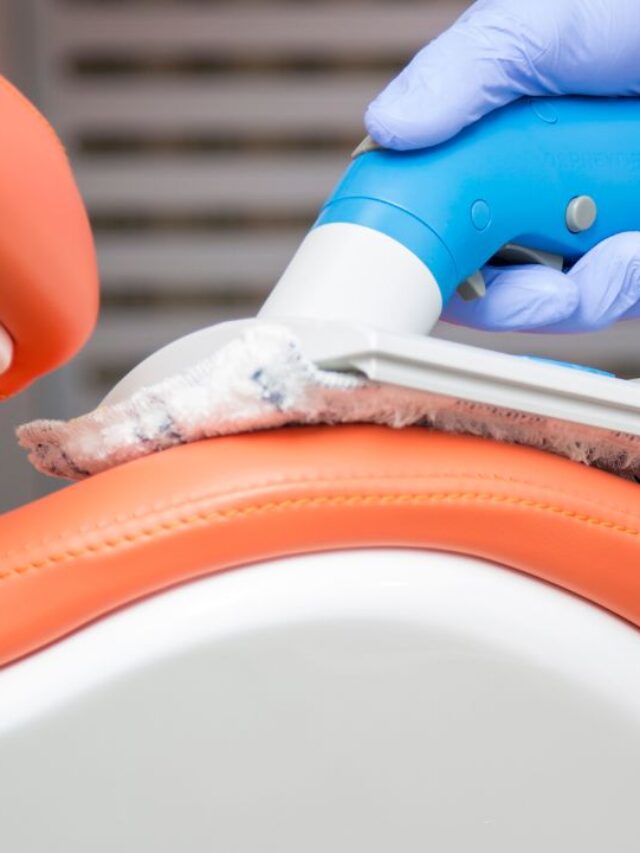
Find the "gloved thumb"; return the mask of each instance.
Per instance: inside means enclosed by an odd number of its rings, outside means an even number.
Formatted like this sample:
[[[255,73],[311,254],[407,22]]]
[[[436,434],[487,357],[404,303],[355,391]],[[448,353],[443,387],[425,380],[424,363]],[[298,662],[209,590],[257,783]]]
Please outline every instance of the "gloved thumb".
[[[522,96],[549,93],[549,87],[540,80],[535,68],[535,59],[544,53],[544,45],[539,44],[535,33],[529,31],[512,16],[508,3],[491,0],[477,3],[448,30],[420,51],[409,64],[370,105],[365,116],[365,124],[370,135],[382,146],[402,150],[431,146],[444,141],[491,111]]]

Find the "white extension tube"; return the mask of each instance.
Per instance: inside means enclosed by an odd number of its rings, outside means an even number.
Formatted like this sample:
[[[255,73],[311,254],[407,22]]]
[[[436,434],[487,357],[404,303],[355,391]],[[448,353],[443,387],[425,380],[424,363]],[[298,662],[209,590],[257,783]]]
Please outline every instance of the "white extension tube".
[[[4,328],[0,324],[0,374],[5,373],[11,364],[13,355],[13,344],[11,338]]]
[[[424,334],[431,331],[442,311],[442,297],[435,278],[425,264],[401,243],[374,229],[351,223],[333,223],[317,227],[309,232],[259,313],[260,319],[308,318],[349,322],[391,332]]]

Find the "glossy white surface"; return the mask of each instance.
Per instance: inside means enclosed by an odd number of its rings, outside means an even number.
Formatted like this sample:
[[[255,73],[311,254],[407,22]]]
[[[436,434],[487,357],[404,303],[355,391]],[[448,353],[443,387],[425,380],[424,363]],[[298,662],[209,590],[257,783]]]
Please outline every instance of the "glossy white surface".
[[[0,673],[0,848],[19,853],[175,852],[294,853],[419,851],[500,853],[636,851],[640,819],[637,803],[637,769],[640,763],[640,634],[628,625],[574,597],[510,571],[464,557],[426,552],[378,550],[308,556],[226,573],[183,586],[123,610]]]

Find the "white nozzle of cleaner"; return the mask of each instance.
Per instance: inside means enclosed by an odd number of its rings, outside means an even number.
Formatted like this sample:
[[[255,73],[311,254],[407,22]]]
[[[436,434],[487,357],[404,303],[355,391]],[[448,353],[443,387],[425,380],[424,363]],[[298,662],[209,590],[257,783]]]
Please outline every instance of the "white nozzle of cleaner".
[[[431,331],[442,311],[442,298],[434,276],[421,260],[398,241],[374,229],[351,223],[333,223],[316,227],[307,235],[258,315],[260,319],[302,318],[349,322],[391,332],[424,334]]]
[[[13,356],[13,343],[9,335],[4,328],[0,324],[0,374],[1,374],[7,371],[11,364]]]

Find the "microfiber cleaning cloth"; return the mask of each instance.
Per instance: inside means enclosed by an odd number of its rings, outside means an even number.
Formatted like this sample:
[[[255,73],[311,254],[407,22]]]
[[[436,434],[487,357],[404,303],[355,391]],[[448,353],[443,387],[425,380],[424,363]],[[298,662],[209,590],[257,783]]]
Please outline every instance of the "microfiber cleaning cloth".
[[[576,440],[576,428],[569,423],[510,410],[374,382],[352,375],[318,369],[305,355],[296,337],[286,328],[265,325],[250,328],[215,353],[179,373],[135,392],[130,398],[69,421],[38,420],[18,428],[18,438],[35,467],[48,475],[79,480],[126,462],[178,445],[206,438],[297,424],[377,423],[396,428],[417,425],[444,431],[484,436],[543,449],[632,478],[640,475],[640,443],[629,436],[580,427],[580,440]]]

